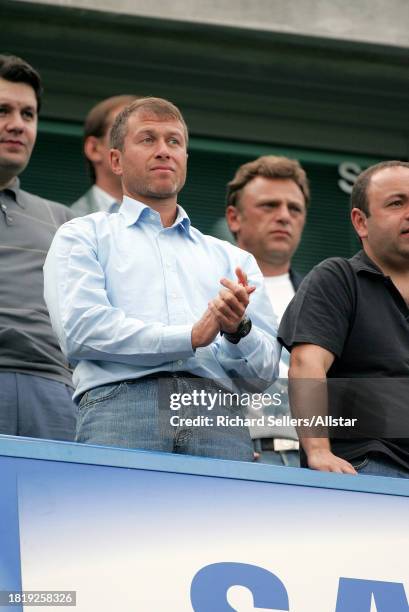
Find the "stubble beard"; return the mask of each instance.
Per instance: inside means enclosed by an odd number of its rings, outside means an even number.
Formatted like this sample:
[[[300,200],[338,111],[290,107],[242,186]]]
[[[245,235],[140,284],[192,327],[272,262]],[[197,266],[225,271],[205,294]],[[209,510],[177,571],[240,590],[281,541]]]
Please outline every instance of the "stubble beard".
[[[165,187],[161,188],[157,185],[155,185],[150,182],[144,182],[134,181],[131,186],[131,192],[140,196],[145,197],[151,199],[163,200],[171,198],[177,196],[183,186],[174,181],[172,187]]]

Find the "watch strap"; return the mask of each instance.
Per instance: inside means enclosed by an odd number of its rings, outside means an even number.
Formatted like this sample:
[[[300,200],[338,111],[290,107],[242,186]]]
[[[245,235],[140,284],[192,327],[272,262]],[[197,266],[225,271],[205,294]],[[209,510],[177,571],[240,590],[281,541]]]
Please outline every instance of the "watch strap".
[[[229,333],[221,331],[221,335],[223,335],[227,340],[233,344],[238,344],[241,339],[247,336],[250,333],[252,326],[251,318],[245,317],[240,323],[235,333]]]

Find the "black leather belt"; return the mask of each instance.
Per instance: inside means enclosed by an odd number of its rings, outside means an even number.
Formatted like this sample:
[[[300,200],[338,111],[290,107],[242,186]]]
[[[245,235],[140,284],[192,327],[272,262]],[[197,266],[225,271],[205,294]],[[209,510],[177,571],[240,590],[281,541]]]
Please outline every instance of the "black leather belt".
[[[262,438],[258,441],[260,442],[260,446],[262,451],[274,451],[274,438]]]
[[[120,381],[129,384],[133,384],[137,383],[141,381],[150,380],[154,380],[166,378],[203,378],[190,372],[182,371],[171,372],[169,371],[158,371],[160,372],[155,372],[136,378]]]

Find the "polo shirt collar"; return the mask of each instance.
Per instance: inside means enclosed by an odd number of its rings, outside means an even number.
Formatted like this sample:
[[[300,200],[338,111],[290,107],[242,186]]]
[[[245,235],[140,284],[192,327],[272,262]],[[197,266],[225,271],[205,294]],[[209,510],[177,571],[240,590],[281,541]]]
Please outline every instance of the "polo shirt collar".
[[[373,274],[384,276],[384,274],[380,268],[371,260],[364,250],[361,250],[353,256],[349,261],[352,266],[356,272],[367,272]]]
[[[145,204],[128,196],[124,196],[123,201],[118,213],[124,217],[126,226],[128,227],[137,223],[142,222],[153,215],[159,217],[159,214],[151,208]],[[191,232],[191,222],[185,210],[179,205],[177,205],[177,217],[172,227],[180,226],[186,233],[189,237],[193,239]]]
[[[13,182],[13,183],[3,190],[6,193],[11,196],[20,207],[24,209],[25,207],[24,203],[21,197],[20,190],[20,182],[19,178],[16,177]]]

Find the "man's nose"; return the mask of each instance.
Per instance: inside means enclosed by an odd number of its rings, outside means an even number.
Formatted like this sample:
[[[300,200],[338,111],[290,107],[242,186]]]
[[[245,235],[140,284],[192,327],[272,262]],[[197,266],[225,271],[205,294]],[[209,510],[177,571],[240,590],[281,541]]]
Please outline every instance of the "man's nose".
[[[168,144],[164,139],[160,139],[162,140],[158,140],[157,147],[155,154],[156,157],[170,157],[170,152]]]
[[[20,112],[16,111],[15,111],[11,113],[10,113],[6,127],[9,131],[22,133],[21,132],[24,130],[25,124]]]
[[[276,208],[276,220],[281,222],[282,223],[289,223],[289,222],[291,218],[290,213],[288,207],[285,203],[282,203],[281,205]]]

